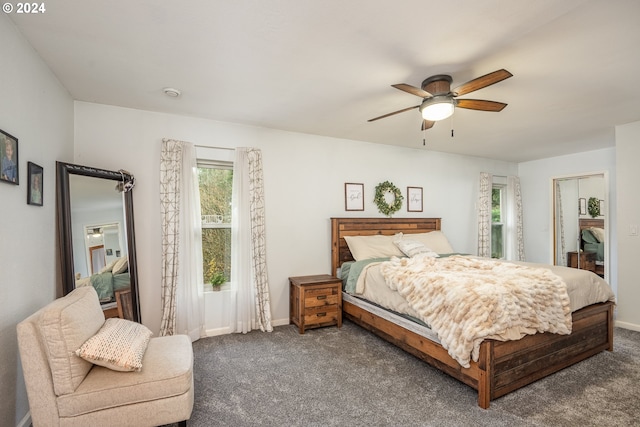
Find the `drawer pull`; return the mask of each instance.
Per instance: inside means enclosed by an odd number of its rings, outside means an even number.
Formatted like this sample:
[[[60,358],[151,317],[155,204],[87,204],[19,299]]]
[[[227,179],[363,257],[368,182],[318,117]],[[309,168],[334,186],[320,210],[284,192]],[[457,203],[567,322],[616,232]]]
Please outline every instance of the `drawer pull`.
[[[327,298],[327,296],[325,295],[319,295],[318,297],[317,295],[317,300],[323,300]]]
[[[326,312],[322,312],[324,313],[317,313],[317,317],[322,317],[326,316]]]

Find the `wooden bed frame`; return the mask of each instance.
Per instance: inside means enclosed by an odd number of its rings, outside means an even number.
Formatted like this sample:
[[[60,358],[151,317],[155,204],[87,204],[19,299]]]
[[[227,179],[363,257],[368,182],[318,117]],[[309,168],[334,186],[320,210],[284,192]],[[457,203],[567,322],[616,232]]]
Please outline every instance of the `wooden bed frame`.
[[[343,314],[348,319],[457,379],[478,391],[478,405],[486,410],[490,406],[490,401],[605,350],[613,351],[613,302],[595,304],[573,312],[573,327],[571,335],[560,335],[548,333],[529,335],[517,341],[505,341],[486,340],[481,344],[479,360],[467,368],[461,367],[441,345],[369,312],[353,304],[343,301]],[[387,218],[331,218],[332,232],[332,271],[334,275],[341,263],[354,260],[343,236],[353,235],[393,235],[397,233],[419,233],[440,230],[441,222],[440,218],[391,219]]]

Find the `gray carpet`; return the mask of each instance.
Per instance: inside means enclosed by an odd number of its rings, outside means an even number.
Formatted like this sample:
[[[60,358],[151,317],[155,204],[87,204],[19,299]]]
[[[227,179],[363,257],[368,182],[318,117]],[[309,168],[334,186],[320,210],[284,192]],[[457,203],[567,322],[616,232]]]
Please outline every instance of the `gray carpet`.
[[[603,352],[589,359],[492,402],[489,410],[479,409],[475,391],[350,322],[345,322],[341,330],[333,327],[310,330],[301,336],[293,325],[277,327],[273,333],[252,332],[246,335],[236,334],[202,339],[194,343],[195,359],[195,407],[188,426],[472,426],[640,426],[640,333],[616,328],[614,352]]]

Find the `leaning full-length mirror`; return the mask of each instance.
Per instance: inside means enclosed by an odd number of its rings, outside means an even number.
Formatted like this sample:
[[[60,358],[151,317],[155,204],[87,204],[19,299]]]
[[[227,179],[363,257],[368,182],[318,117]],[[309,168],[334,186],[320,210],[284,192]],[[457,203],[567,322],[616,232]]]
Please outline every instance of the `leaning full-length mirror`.
[[[61,268],[63,293],[67,294],[77,287],[84,286],[93,286],[96,290],[106,317],[119,317],[140,322],[140,315],[138,293],[132,194],[134,179],[132,175],[124,171],[116,172],[79,165],[57,162],[57,194]]]

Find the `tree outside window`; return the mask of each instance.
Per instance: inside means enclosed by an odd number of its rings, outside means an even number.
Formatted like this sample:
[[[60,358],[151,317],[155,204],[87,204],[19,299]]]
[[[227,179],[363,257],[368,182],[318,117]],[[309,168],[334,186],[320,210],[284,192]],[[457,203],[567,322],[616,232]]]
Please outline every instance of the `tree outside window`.
[[[494,185],[492,189],[492,218],[491,241],[491,257],[500,259],[504,258],[504,205],[505,199],[504,194],[505,186],[501,185]]]
[[[203,282],[221,285],[231,280],[231,213],[233,174],[232,164],[221,163],[209,164],[199,162],[198,169],[202,223],[203,278]]]

